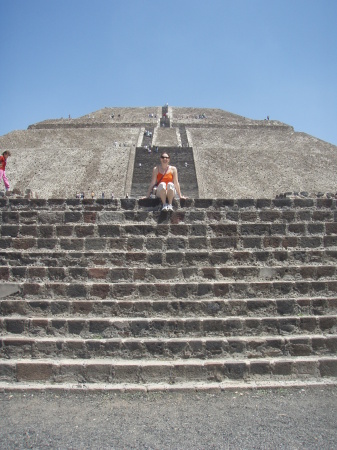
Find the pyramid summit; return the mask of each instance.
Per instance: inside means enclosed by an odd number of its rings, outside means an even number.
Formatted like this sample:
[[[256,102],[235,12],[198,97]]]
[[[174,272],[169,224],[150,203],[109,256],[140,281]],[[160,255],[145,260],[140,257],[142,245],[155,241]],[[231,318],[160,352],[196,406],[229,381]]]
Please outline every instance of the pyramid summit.
[[[6,171],[12,187],[22,191],[29,188],[41,198],[56,198],[73,197],[78,192],[84,192],[87,197],[93,192],[99,197],[103,191],[108,196],[123,197],[127,195],[137,197],[145,195],[153,167],[159,160],[159,155],[154,151],[149,152],[148,148],[169,151],[171,155],[171,163],[177,167],[183,194],[196,198],[271,198],[282,192],[336,192],[337,147],[307,134],[294,131],[293,127],[275,120],[253,120],[218,109],[178,107],[166,105],[162,107],[114,107],[104,108],[77,118],[50,119],[29,126],[27,130],[18,130],[0,137],[0,149],[12,152]]]

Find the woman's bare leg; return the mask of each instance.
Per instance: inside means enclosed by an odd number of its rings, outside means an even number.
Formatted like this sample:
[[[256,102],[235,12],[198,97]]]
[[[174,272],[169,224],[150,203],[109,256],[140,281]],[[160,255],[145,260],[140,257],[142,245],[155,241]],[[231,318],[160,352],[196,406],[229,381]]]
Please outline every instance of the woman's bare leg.
[[[163,204],[164,206],[166,202],[166,184],[164,183],[160,183],[157,189],[157,195],[161,200]]]

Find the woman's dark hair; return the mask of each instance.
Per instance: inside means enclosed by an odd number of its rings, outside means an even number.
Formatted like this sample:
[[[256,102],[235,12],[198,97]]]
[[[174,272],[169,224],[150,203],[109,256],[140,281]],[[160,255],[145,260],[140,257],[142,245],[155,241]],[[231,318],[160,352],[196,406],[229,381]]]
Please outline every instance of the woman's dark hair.
[[[11,155],[10,151],[5,151],[2,153],[3,157],[6,153],[8,156],[12,156]]]

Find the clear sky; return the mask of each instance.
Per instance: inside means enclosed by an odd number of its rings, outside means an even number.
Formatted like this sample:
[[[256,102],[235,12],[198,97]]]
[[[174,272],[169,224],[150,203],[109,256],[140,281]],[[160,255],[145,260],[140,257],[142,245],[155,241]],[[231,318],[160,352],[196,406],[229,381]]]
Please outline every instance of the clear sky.
[[[218,108],[253,119],[263,119],[267,116],[294,126],[295,131],[302,131],[321,139],[337,145],[337,0],[52,0],[0,0],[0,135],[46,119],[65,117],[77,117],[105,107],[128,106],[160,106],[167,102],[172,106],[182,106]]]

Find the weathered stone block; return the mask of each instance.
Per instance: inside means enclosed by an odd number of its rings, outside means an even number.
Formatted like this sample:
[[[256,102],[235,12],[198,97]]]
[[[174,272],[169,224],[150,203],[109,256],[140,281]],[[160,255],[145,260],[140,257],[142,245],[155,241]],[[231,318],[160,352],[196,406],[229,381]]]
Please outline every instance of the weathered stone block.
[[[277,312],[281,315],[291,315],[295,314],[296,310],[296,301],[292,299],[283,299],[281,300],[276,300]]]
[[[308,223],[307,228],[308,226],[308,233],[313,234],[323,234],[324,232],[324,224],[322,223],[316,222],[318,223]],[[329,225],[328,223],[327,225]]]
[[[256,206],[255,204],[255,200],[253,199],[237,199],[236,203],[239,208],[252,208]]]
[[[259,212],[259,217],[262,222],[273,222],[279,220],[281,217],[281,212],[276,210],[263,210]]]
[[[60,241],[60,245],[61,249],[66,250],[74,250],[78,251],[83,250],[84,246],[84,239],[61,239]]]
[[[82,238],[90,236],[93,236],[94,234],[95,229],[93,225],[89,225],[85,226],[75,226],[75,233],[78,238]]]
[[[51,284],[47,284],[47,288],[50,295],[57,297],[65,297],[66,295],[66,293],[67,285],[58,283],[55,283]]]
[[[72,236],[73,232],[73,226],[71,225],[57,225],[56,228],[56,235],[59,237],[68,237]]]
[[[64,222],[64,213],[62,212],[43,211],[39,213],[38,219],[40,223],[45,224],[59,224]]]
[[[272,202],[272,206],[273,204],[276,208],[291,207],[292,205],[292,200],[288,198],[279,198],[277,199],[273,199]]]
[[[309,208],[314,206],[314,200],[309,198],[296,198],[293,200],[295,208]]]
[[[64,214],[64,221],[65,223],[74,222],[81,222],[83,221],[83,217],[82,212],[78,211],[66,211]]]
[[[124,230],[126,235],[137,236],[149,236],[153,235],[154,237],[156,229],[153,225],[142,224],[144,225],[126,225],[124,226]]]
[[[107,240],[103,238],[86,238],[84,241],[86,250],[106,250],[107,242]]]
[[[97,297],[103,299],[107,298],[109,296],[110,290],[110,286],[106,284],[93,284],[91,288],[91,292],[90,293],[92,297]]]
[[[294,236],[287,236],[282,239],[282,247],[287,248],[292,247],[296,247],[298,246],[299,238]]]
[[[217,211],[207,211],[207,220],[210,221],[217,221],[217,222],[221,221],[222,217],[222,216],[221,212]],[[203,220],[202,218],[201,220]]]
[[[335,235],[330,235],[328,236],[324,236],[323,240],[324,246],[325,247],[332,247],[337,246],[337,236]]]
[[[135,209],[136,204],[136,200],[134,199],[121,199],[121,208],[125,210],[131,210]]]
[[[189,235],[193,237],[200,236],[206,236],[207,233],[207,229],[205,225],[200,225],[196,224],[190,226]]]
[[[11,212],[3,211],[2,214],[2,223],[7,224],[18,224],[19,222],[19,213],[15,212]]]
[[[9,280],[10,275],[9,268],[7,267],[0,267],[0,280],[4,280],[5,281]]]
[[[272,364],[272,372],[274,375],[281,376],[288,376],[292,374],[293,372],[293,362],[291,361],[274,361]]]
[[[25,283],[23,286],[23,295],[28,296],[42,295],[43,291],[43,286],[40,285],[35,283]]]
[[[266,208],[270,208],[271,204],[271,200],[269,199],[257,199],[256,202],[256,207],[259,209]]]
[[[245,248],[255,248],[260,249],[262,245],[261,238],[259,237],[243,237],[242,240],[242,246]]]
[[[13,239],[12,243],[13,249],[27,250],[35,247],[36,246],[36,239],[32,238],[19,238],[17,239]],[[39,238],[37,241],[39,242],[40,240]]]
[[[255,362],[250,362],[249,367],[249,369],[250,375],[255,376],[263,376],[270,375],[272,371],[272,370],[271,366],[269,362],[259,361],[253,361]]]
[[[337,329],[337,317],[335,316],[327,316],[325,317],[318,317],[319,327],[322,332],[334,333]]]
[[[337,222],[333,222],[331,223],[329,222],[325,224],[326,230],[326,232],[328,235],[335,234],[333,235],[337,234]]]
[[[212,284],[204,283],[199,283],[197,287],[197,292],[196,294],[198,297],[209,296],[211,295],[213,290],[213,286]]]
[[[18,381],[32,381],[30,382],[39,381],[53,381],[53,366],[51,363],[35,362],[18,362],[16,366],[16,376]]]
[[[248,367],[245,363],[239,362],[234,362],[232,363],[225,363],[223,367],[223,371],[224,377],[235,380],[244,379],[248,374]]]
[[[186,239],[182,238],[167,238],[167,250],[184,250],[186,247]]]
[[[19,233],[23,227],[20,228],[18,225],[2,225],[1,228],[1,233],[2,237],[17,237]],[[25,234],[20,233],[23,235]]]
[[[146,261],[147,254],[144,252],[129,252],[125,255],[125,259],[128,264],[131,263],[145,263]],[[149,254],[149,256],[152,256],[152,254]]]
[[[238,232],[238,226],[235,224],[210,224],[210,227],[215,236],[237,236]]]
[[[89,333],[96,334],[103,334],[110,326],[110,324],[108,320],[97,320],[91,319],[89,323]]]
[[[111,269],[110,270],[109,277],[112,282],[116,282],[124,280],[131,280],[132,278],[132,274],[130,269],[126,268],[113,268]],[[102,269],[100,270],[104,270],[106,269]]]
[[[96,223],[97,212],[93,211],[84,211],[83,214],[83,219],[84,223]]]
[[[72,267],[68,269],[69,275],[72,278],[76,280],[78,280],[82,279],[86,280],[88,276],[88,271],[86,268],[78,267]]]
[[[98,233],[100,237],[120,237],[120,226],[116,225],[98,225]]]
[[[126,242],[127,249],[128,251],[137,250],[143,250],[144,246],[144,238],[137,238],[131,237],[127,239],[127,244]]]
[[[325,222],[326,221],[332,221],[333,219],[333,212],[329,210],[314,210],[312,214],[312,220],[317,221]]]
[[[85,297],[87,296],[87,289],[85,285],[79,284],[71,284],[66,287],[67,296],[68,296],[72,298],[76,298]]]
[[[216,250],[220,249],[229,248],[233,248],[233,249],[237,248],[238,244],[238,238],[236,237],[218,237],[216,238],[211,238],[210,241],[211,247]]]
[[[256,211],[241,211],[240,214],[240,220],[243,222],[256,222],[258,215]]]
[[[43,279],[46,277],[47,273],[47,272],[46,268],[42,267],[28,267],[28,277],[30,278],[34,278]]]
[[[86,325],[86,321],[82,320],[69,320],[68,323],[68,330],[70,334],[80,335],[83,330],[84,330]]]
[[[58,242],[57,239],[44,239],[41,238],[37,239],[37,247],[40,249],[48,249],[50,250],[55,248]],[[31,247],[35,246],[35,242],[34,240],[34,245],[31,245]]]
[[[190,236],[188,239],[188,245],[190,249],[207,249],[207,238],[205,237],[198,237],[194,238]]]
[[[118,298],[127,297],[134,295],[136,291],[136,285],[134,284],[115,284],[114,286],[113,284],[112,292],[114,296]]]
[[[162,250],[164,242],[162,238],[147,238],[145,244],[146,251],[147,250],[151,251],[156,250]]]
[[[184,224],[182,225],[171,225],[170,229],[170,233],[175,236],[187,236],[189,233],[189,226]]]
[[[229,211],[227,212],[226,213],[226,220],[234,222],[239,222],[240,216],[238,211]]]
[[[213,291],[214,289],[214,296],[217,297],[224,297],[224,298],[228,297],[229,293],[229,285],[224,283],[215,283],[214,286]]]
[[[91,279],[107,279],[107,277],[109,273],[109,269],[107,268],[89,268],[88,271],[88,277]]]
[[[335,358],[334,360],[328,359],[324,359],[319,361],[319,367],[320,375],[323,377],[337,377],[337,361]]]
[[[199,277],[199,275],[200,275],[197,267],[182,267],[181,269],[181,273],[179,270],[178,275],[178,277],[179,279],[192,280]]]
[[[287,222],[291,222],[295,220],[295,212],[293,211],[281,211],[281,216],[283,221]]]
[[[202,268],[202,275],[203,277],[208,279],[212,279],[216,280],[217,279],[217,275],[216,270],[215,268]],[[221,272],[221,268],[220,271],[220,273],[224,276]]]
[[[26,321],[22,319],[15,319],[7,318],[5,322],[5,328],[8,333],[19,334],[20,334],[24,333],[25,329],[25,325]]]

